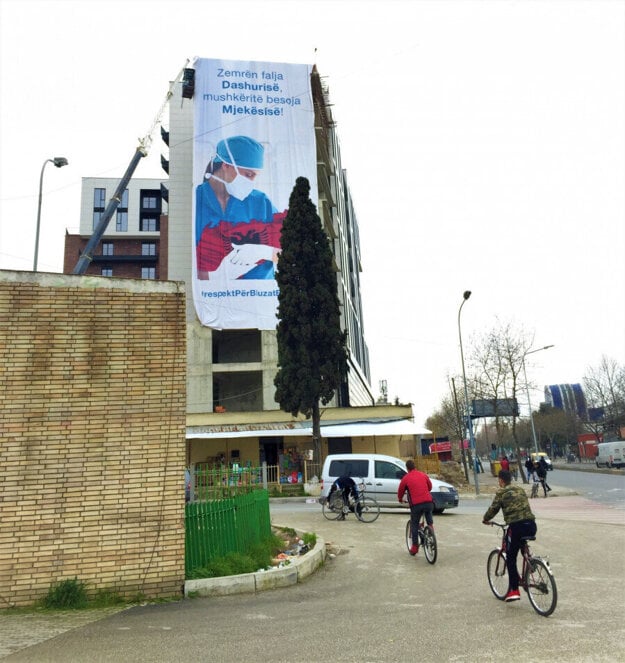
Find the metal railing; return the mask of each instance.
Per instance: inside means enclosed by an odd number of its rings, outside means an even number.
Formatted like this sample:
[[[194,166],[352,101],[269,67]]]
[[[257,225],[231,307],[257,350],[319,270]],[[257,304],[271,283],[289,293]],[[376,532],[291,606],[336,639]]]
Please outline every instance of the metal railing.
[[[216,466],[204,463],[197,463],[190,468],[191,479],[190,494],[190,502],[222,499],[256,490],[260,488],[273,492],[292,492],[299,489],[304,492],[305,486],[313,476],[320,477],[320,465],[309,461],[302,461],[301,470],[292,470],[275,465],[268,465],[264,463],[260,466],[255,467],[247,466]]]
[[[257,489],[250,492],[219,500],[191,502],[186,505],[185,518],[185,571],[187,579],[196,569],[204,567],[213,560],[233,552],[245,553],[252,546],[270,537],[271,529],[268,494],[266,490]]]

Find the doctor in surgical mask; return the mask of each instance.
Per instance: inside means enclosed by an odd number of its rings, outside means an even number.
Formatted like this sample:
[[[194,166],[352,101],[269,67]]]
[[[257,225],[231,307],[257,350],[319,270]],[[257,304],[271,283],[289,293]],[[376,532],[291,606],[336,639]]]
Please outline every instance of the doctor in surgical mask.
[[[279,214],[266,194],[254,188],[255,182],[264,165],[264,147],[257,141],[247,136],[234,136],[218,141],[215,154],[207,166],[203,183],[197,187],[195,217],[197,274],[199,279],[262,279],[275,278],[274,270],[280,248],[279,241],[282,222],[287,210]]]

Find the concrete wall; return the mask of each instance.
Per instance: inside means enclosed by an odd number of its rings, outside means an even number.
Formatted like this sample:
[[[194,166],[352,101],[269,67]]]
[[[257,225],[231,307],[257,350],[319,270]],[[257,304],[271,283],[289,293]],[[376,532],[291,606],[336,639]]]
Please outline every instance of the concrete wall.
[[[153,598],[180,594],[184,579],[184,503],[186,339],[184,286],[176,283],[2,271],[0,275],[0,579],[0,595],[7,602],[26,606],[45,595],[52,583],[76,577],[92,590],[108,588],[128,597],[139,593]]]

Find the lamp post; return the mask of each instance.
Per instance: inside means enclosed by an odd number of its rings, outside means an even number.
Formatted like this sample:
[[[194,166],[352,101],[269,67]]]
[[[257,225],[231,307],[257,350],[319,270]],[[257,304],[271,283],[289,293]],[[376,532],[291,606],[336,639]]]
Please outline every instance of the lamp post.
[[[44,171],[48,162],[51,162],[58,168],[68,165],[68,160],[64,157],[53,157],[55,158],[45,160],[42,167],[40,178],[38,204],[37,220],[34,259],[33,272],[37,272],[38,252],[39,240],[41,213],[42,199],[42,190]]]
[[[526,389],[532,434],[534,445],[535,452],[538,453],[539,449],[538,448],[537,436],[536,434],[530,397],[529,387],[526,374],[525,357],[530,354],[552,348],[555,345],[551,344],[534,350],[531,350],[525,353],[522,358],[522,364]]]
[[[476,463],[476,448],[470,411],[467,385],[464,360],[460,321],[461,313],[464,304],[471,295],[471,291],[466,290],[463,294],[463,299],[458,312],[458,328],[461,356],[463,377],[467,419],[467,423],[469,435],[470,446],[472,450],[473,471],[476,495],[479,495],[479,484]]]

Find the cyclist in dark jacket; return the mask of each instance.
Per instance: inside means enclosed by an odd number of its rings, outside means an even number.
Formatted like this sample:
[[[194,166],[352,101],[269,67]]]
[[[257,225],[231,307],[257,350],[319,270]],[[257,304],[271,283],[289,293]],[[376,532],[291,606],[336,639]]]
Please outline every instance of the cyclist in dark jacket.
[[[543,457],[540,457],[536,467],[536,473],[543,488],[545,499],[547,496],[547,492],[551,491],[551,489],[547,483],[546,479],[547,475],[548,467],[546,462]]]
[[[511,472],[504,470],[499,470],[498,479],[500,488],[496,493],[490,506],[483,517],[483,523],[488,525],[501,508],[508,529],[506,536],[506,563],[509,581],[509,590],[504,601],[514,601],[520,599],[519,584],[519,576],[517,566],[517,558],[522,542],[522,537],[534,537],[537,531],[535,516],[531,510],[525,489],[518,485],[511,485]]]
[[[329,501],[333,493],[340,490],[343,500],[344,505],[348,507],[350,506],[350,496],[353,498],[354,502],[358,499],[358,491],[356,483],[349,475],[343,475],[335,480],[329,492],[327,500]],[[339,516],[337,520],[345,520],[345,515],[344,513]]]

